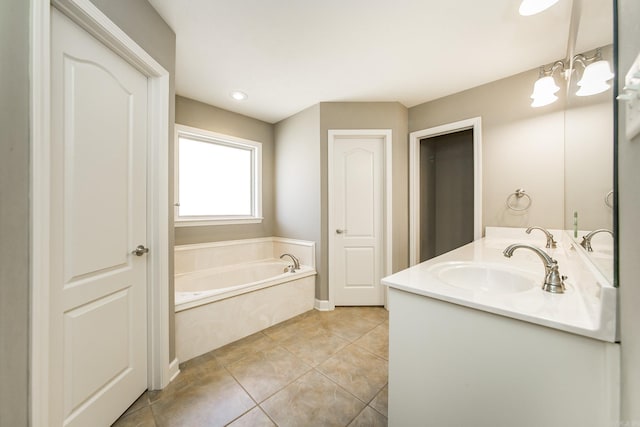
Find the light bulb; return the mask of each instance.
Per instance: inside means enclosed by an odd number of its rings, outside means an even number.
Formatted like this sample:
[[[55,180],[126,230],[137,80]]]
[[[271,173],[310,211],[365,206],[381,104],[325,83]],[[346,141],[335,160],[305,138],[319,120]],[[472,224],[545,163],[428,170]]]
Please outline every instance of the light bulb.
[[[576,93],[577,96],[588,96],[597,94],[607,91],[611,86],[606,83],[601,83],[599,84],[594,84],[582,85]]]
[[[520,6],[519,11],[520,15],[525,16],[529,16],[534,15],[543,11],[549,8],[558,2],[560,0],[523,0]]]
[[[248,95],[246,93],[239,91],[234,91],[230,93],[230,96],[234,99],[238,101],[243,101],[247,99],[248,99]]]
[[[534,97],[531,106],[535,108],[545,106],[550,104],[558,100],[558,96],[551,94],[547,94],[549,95]]]
[[[539,78],[534,85],[534,89],[531,97],[533,101],[531,105],[533,107],[539,107],[543,106],[548,105],[556,101],[558,98],[555,94],[560,88],[556,85],[555,81],[552,76],[547,76]]]

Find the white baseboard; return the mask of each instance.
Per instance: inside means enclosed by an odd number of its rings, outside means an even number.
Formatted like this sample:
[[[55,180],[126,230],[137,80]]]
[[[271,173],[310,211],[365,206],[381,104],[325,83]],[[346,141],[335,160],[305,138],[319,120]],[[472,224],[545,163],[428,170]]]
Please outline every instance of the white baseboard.
[[[327,300],[323,300],[315,299],[315,301],[314,308],[319,311],[331,311],[335,309],[335,307],[331,302]]]
[[[180,372],[179,367],[179,363],[177,358],[175,358],[169,365],[169,378],[170,378],[169,382],[173,381],[177,376]]]

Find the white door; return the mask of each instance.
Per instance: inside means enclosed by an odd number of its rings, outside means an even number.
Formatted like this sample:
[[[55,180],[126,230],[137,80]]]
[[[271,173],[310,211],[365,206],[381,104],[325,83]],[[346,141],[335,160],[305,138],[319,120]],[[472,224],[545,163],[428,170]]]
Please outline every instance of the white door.
[[[146,228],[147,78],[116,54],[88,34],[58,11],[52,8],[51,27],[51,214],[50,361],[49,397],[50,425],[89,426],[110,425],[147,387],[147,256],[131,254],[137,245],[146,245]]]
[[[384,305],[383,286],[379,283],[382,276],[384,260],[384,149],[384,137],[337,135],[333,137],[332,173],[329,190],[330,210],[329,227],[331,252],[330,267],[330,290],[333,294],[333,305]]]

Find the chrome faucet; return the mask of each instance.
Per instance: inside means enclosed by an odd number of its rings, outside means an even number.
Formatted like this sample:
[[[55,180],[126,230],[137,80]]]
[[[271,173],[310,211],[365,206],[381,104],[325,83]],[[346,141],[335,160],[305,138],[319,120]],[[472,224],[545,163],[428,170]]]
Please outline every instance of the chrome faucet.
[[[531,250],[537,254],[543,262],[545,267],[545,276],[542,288],[544,291],[552,293],[564,293],[565,289],[564,281],[566,277],[559,274],[557,261],[552,258],[543,250],[535,246],[524,244],[511,244],[503,252],[504,256],[510,258],[516,249],[523,248]]]
[[[288,256],[292,259],[293,263],[293,266],[289,271],[293,273],[294,272],[300,269],[300,264],[298,258],[293,255],[288,253],[285,253],[280,256],[280,259],[282,259],[286,256]]]
[[[599,229],[592,231],[586,235],[582,238],[581,246],[587,250],[589,252],[593,252],[593,249],[591,245],[591,240],[594,235],[601,232],[605,232],[609,233],[613,238],[613,232],[607,229]]]
[[[540,230],[544,233],[545,233],[547,241],[545,247],[548,248],[555,248],[557,247],[557,243],[554,239],[554,237],[549,231],[544,228],[535,226],[533,226],[526,229],[526,233],[530,235],[531,231],[535,229]]]

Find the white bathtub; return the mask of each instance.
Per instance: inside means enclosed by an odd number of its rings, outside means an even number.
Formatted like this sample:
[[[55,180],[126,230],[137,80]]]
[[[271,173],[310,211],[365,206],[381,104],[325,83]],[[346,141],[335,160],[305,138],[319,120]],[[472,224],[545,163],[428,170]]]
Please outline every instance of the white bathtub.
[[[284,271],[292,263],[276,259],[262,260],[214,268],[179,274],[175,275],[175,311],[178,312],[202,305],[254,291],[296,280],[317,274],[312,267],[304,265],[293,273]]]
[[[274,238],[263,238],[246,240],[181,246],[176,247],[175,303],[176,319],[176,353],[178,360],[182,362],[247,336],[313,308],[315,297],[315,254],[313,242]],[[283,271],[290,264],[288,256],[285,261],[278,258],[281,253],[291,253],[300,259],[301,268],[294,273]]]

